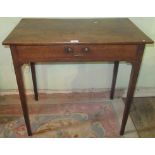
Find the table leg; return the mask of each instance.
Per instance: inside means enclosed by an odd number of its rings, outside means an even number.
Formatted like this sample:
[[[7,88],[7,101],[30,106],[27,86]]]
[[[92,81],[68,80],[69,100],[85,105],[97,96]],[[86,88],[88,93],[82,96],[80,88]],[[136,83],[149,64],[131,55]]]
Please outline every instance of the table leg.
[[[114,97],[115,90],[117,75],[118,73],[119,61],[115,61],[114,63],[113,76],[112,82],[110,95],[110,99],[113,99]]]
[[[135,88],[137,81],[138,77],[141,64],[144,48],[145,46],[144,45],[140,45],[137,54],[138,52],[138,56],[137,61],[136,59],[134,63],[132,63],[132,68],[130,78],[128,89],[126,101],[124,110],[122,122],[121,126],[120,135],[123,135],[124,133],[125,128],[128,118],[130,110],[133,97],[135,89]]]
[[[38,93],[37,88],[36,75],[35,67],[35,63],[32,62],[30,63],[32,76],[33,86],[35,98],[36,101],[38,101]]]
[[[21,102],[22,109],[25,121],[28,134],[30,137],[32,134],[31,127],[30,125],[29,114],[28,110],[26,97],[25,92],[23,77],[22,72],[22,67],[21,69],[22,65],[20,63],[19,64],[17,59],[18,59],[16,52],[16,48],[13,46],[12,48],[11,46],[11,51],[13,59],[14,68],[16,76],[17,83],[19,92],[19,94]]]
[[[19,65],[14,65],[16,76],[18,86],[20,98],[23,112],[24,117],[27,129],[28,135],[30,136],[32,135],[30,123],[29,116],[28,108],[27,105],[25,92],[23,80],[21,66]]]

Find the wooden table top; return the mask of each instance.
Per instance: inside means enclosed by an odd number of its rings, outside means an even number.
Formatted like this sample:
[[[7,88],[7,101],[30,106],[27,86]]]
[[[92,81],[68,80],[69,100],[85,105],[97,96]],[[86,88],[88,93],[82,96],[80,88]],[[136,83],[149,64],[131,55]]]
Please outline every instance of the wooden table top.
[[[91,19],[93,18],[87,19],[45,19],[30,18],[28,19],[22,19],[19,23],[15,28],[3,42],[4,45],[44,45],[61,44],[74,42],[82,44],[84,43],[91,44],[140,44],[153,43],[153,41],[147,36],[128,19],[126,18],[97,18]]]

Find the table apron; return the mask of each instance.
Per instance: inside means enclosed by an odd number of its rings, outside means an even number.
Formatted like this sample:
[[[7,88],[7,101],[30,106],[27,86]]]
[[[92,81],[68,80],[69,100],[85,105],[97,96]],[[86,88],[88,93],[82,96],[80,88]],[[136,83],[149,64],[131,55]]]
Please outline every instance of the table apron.
[[[40,46],[16,46],[16,54],[17,58],[20,63],[39,62],[75,62],[100,61],[126,61],[131,62],[136,60],[138,53],[138,45],[78,45],[72,44],[68,45],[60,45]]]

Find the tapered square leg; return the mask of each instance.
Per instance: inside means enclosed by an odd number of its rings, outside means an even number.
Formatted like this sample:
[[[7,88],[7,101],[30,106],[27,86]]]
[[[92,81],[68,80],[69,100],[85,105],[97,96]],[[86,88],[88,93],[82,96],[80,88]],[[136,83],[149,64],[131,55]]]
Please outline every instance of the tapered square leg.
[[[130,110],[133,97],[137,81],[138,77],[141,64],[144,48],[146,46],[142,45],[139,45],[139,47],[137,52],[138,56],[136,61],[135,59],[135,62],[132,63],[132,68],[130,78],[128,89],[127,96],[126,100],[125,105],[123,116],[120,132],[120,135],[123,135],[125,130],[125,128],[128,118]]]
[[[30,123],[29,116],[28,108],[27,103],[25,92],[23,77],[22,72],[22,65],[19,63],[17,57],[18,59],[15,46],[11,46],[11,51],[13,59],[14,68],[16,76],[17,83],[19,92],[19,94],[21,102],[22,109],[24,117],[24,118],[26,125],[27,131],[29,136],[33,135],[32,134]]]
[[[110,99],[113,99],[114,97],[115,90],[117,75],[118,73],[119,61],[115,61],[114,63],[113,76],[112,82],[110,95]]]
[[[32,76],[33,86],[34,92],[35,100],[38,101],[38,93],[37,88],[36,75],[35,67],[35,63],[32,62],[30,63]]]

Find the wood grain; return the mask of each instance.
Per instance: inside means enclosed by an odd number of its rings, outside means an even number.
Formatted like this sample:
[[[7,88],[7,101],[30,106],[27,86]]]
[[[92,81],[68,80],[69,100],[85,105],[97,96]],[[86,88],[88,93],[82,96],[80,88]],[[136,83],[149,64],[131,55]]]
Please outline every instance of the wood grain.
[[[135,60],[135,59],[137,55],[137,50],[138,46],[136,45],[86,45],[88,44],[82,45],[74,45],[70,44],[68,45],[64,45],[36,46],[16,46],[18,55],[18,59],[21,63],[36,62],[57,61],[61,61],[65,62],[70,61],[112,61],[117,60],[122,61],[120,60],[126,61],[130,61]],[[73,49],[73,52],[66,52],[65,50],[66,46],[67,48],[69,47]],[[89,50],[88,52],[84,52],[82,48],[88,48]]]
[[[20,22],[11,33],[5,40],[3,43],[5,45],[15,44],[18,45],[44,45],[55,44],[70,43],[71,40],[79,40],[80,45],[81,44],[85,43],[90,44],[94,43],[97,44],[129,44],[148,43],[152,43],[153,41],[148,37],[129,20],[130,19],[124,18],[105,18],[83,19],[37,19],[33,18],[31,19],[22,19]]]

